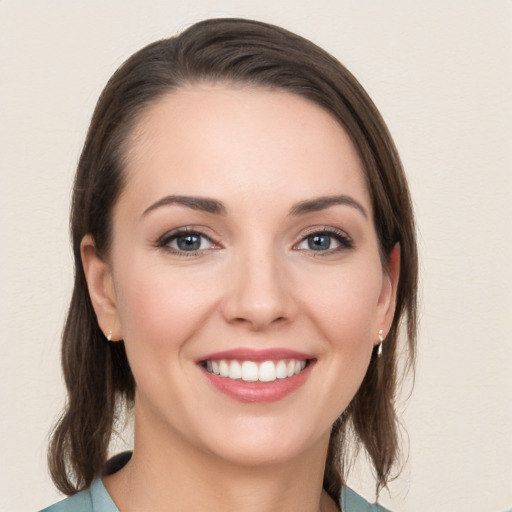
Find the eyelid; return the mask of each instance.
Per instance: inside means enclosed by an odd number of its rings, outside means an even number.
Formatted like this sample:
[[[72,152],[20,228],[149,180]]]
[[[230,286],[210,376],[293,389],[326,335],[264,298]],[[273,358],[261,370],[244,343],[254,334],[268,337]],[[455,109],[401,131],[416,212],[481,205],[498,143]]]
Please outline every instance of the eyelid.
[[[308,228],[299,235],[298,239],[294,244],[294,248],[311,236],[316,235],[325,235],[333,237],[339,242],[340,246],[332,249],[328,249],[324,251],[315,251],[304,249],[297,249],[307,252],[317,252],[317,255],[326,254],[331,254],[338,251],[343,250],[353,249],[355,246],[353,239],[345,231],[335,227],[323,225],[324,226],[313,226]]]
[[[222,245],[215,239],[218,238],[205,232],[211,230],[203,226],[188,225],[190,226],[181,226],[167,231],[162,235],[158,237],[154,245],[171,253],[186,256],[191,256],[198,255],[211,250],[222,248]],[[352,239],[346,231],[332,226],[321,225],[308,227],[298,235],[296,241],[293,245],[294,249],[306,252],[315,252],[319,255],[324,254],[331,254],[340,251],[352,249],[355,245]],[[200,249],[193,251],[186,251],[171,247],[169,244],[181,236],[185,236],[189,234],[197,235],[209,241],[213,246],[205,249]],[[299,249],[298,245],[305,241],[309,237],[315,235],[326,235],[332,237],[339,243],[338,247],[327,249],[324,251],[314,251],[310,249]]]
[[[201,226],[182,226],[169,230],[159,237],[158,237],[155,243],[156,247],[166,250],[171,253],[186,256],[191,256],[198,255],[210,250],[221,248],[220,244],[210,235],[205,233],[206,228]],[[208,240],[213,246],[206,249],[201,249],[193,251],[185,251],[170,247],[170,243],[181,236],[185,236],[187,235],[196,235]]]

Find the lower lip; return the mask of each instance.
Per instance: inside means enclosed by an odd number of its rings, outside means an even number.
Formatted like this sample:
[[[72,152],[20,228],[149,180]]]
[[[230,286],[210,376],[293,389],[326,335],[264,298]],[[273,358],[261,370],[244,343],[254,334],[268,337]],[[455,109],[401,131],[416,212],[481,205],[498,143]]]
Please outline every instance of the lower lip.
[[[203,372],[216,389],[237,401],[249,403],[266,403],[281,400],[298,389],[305,383],[311,372],[314,362],[310,361],[304,370],[294,376],[283,379],[277,379],[271,382],[246,382],[240,379],[235,380],[208,372],[204,367],[200,367]]]

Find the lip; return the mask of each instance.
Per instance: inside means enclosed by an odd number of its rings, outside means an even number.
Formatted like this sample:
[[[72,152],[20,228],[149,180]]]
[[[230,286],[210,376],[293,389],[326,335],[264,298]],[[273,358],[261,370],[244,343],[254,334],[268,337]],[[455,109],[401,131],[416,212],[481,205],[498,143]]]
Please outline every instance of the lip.
[[[198,364],[208,360],[218,360],[225,359],[243,361],[245,360],[257,362],[261,362],[269,360],[291,359],[306,360],[314,359],[314,356],[310,354],[282,348],[277,348],[260,350],[245,348],[239,348],[208,354],[196,360],[197,365]]]
[[[281,400],[295,391],[305,384],[317,359],[311,355],[291,350],[278,348],[262,350],[246,349],[234,349],[212,353],[200,358],[196,362],[197,366],[210,383],[220,392],[237,401],[247,403],[267,403]],[[231,360],[261,362],[269,360],[294,359],[307,361],[307,365],[300,373],[284,379],[277,379],[271,382],[247,382],[240,380],[235,380],[208,372],[204,366],[204,362],[208,360],[222,360],[220,359]]]

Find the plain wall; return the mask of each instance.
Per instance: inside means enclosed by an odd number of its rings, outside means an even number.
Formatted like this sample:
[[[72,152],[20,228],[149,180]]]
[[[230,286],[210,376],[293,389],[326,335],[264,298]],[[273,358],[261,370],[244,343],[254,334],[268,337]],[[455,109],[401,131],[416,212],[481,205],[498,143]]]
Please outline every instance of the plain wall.
[[[207,16],[245,16],[275,23],[308,37],[331,52],[352,70],[379,106],[399,147],[410,182],[418,219],[422,265],[422,312],[416,384],[403,416],[408,433],[409,459],[403,474],[391,487],[391,496],[383,495],[381,501],[396,512],[499,512],[512,506],[512,338],[510,322],[512,315],[512,1],[420,0],[316,0],[187,0],[34,1],[2,0],[0,8],[0,512],[37,510],[58,498],[46,470],[47,435],[65,399],[59,364],[59,336],[71,289],[72,266],[67,231],[70,190],[74,169],[97,96],[116,67],[133,52],[153,40],[168,36]],[[372,481],[364,467],[352,478],[351,485],[372,499]]]

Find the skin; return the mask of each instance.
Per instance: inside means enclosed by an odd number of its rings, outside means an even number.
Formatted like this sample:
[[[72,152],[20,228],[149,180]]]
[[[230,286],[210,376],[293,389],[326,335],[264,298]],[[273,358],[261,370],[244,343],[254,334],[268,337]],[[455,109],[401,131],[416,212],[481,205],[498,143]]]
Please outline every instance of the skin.
[[[105,260],[96,255],[93,238],[86,236],[82,243],[82,255],[90,293],[100,326],[115,341],[123,338],[136,383],[134,456],[125,468],[103,481],[120,510],[182,510],[304,511],[337,510],[321,487],[331,425],[353,398],[366,372],[379,329],[386,333],[392,321],[399,264],[398,247],[392,252],[387,270],[383,269],[373,222],[372,207],[359,157],[347,134],[328,112],[301,97],[281,91],[218,84],[188,86],[168,95],[147,109],[135,128],[127,153],[126,185],[114,210],[112,251]],[[214,388],[196,362],[207,354],[235,348],[285,348],[310,354],[315,362],[304,384],[283,399],[268,403],[241,403]],[[222,203],[222,214],[208,212],[162,198],[169,196],[209,198]],[[184,228],[203,234],[199,251],[180,251],[175,231]],[[349,198],[348,203],[324,205],[315,211],[296,213],[301,202],[332,196]],[[311,246],[313,233],[319,233],[331,248]]]

